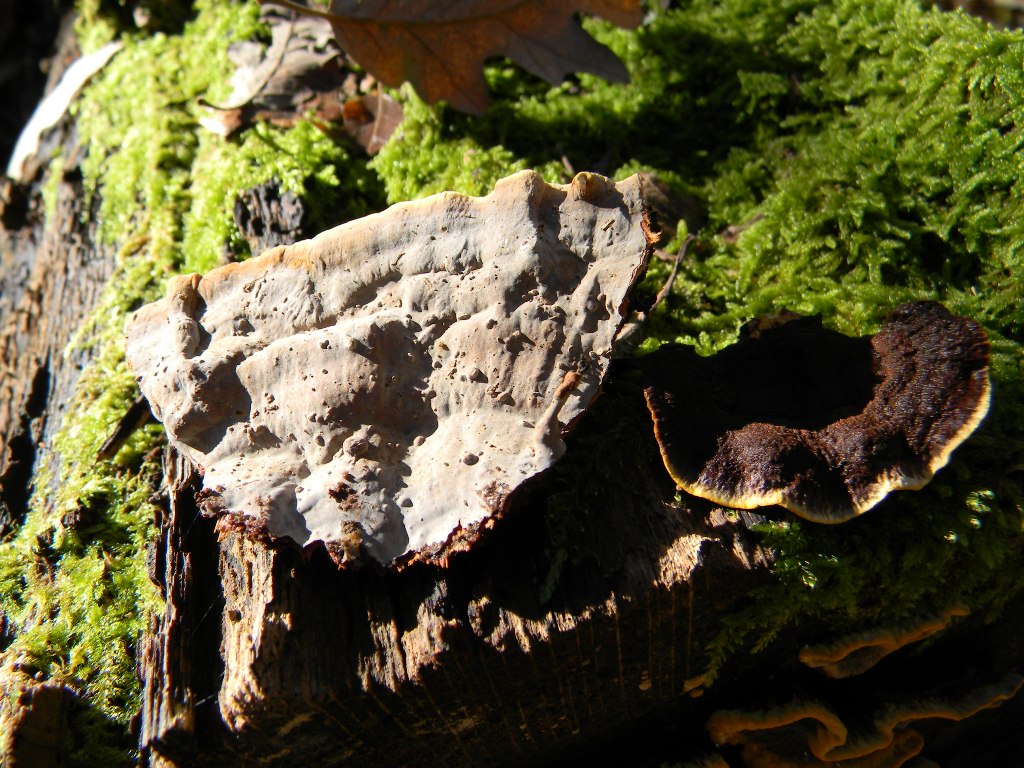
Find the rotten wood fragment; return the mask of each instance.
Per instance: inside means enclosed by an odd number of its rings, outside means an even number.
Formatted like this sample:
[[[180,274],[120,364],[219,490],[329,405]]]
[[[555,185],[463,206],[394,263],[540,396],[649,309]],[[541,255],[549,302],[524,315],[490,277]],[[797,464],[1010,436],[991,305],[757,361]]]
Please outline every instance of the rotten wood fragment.
[[[68,717],[70,708],[76,699],[75,694],[63,685],[37,682],[9,662],[0,667],[0,765],[4,768],[58,768],[67,764],[67,755],[70,739]]]
[[[113,458],[127,439],[137,430],[153,419],[148,402],[140,394],[131,404],[128,409],[119,420],[110,434],[104,441],[97,453],[97,460],[107,460]]]
[[[240,231],[249,243],[252,253],[257,254],[276,246],[294,243],[305,236],[304,222],[306,214],[306,208],[300,197],[290,192],[282,191],[276,179],[244,191],[236,197],[233,210],[234,220]]]

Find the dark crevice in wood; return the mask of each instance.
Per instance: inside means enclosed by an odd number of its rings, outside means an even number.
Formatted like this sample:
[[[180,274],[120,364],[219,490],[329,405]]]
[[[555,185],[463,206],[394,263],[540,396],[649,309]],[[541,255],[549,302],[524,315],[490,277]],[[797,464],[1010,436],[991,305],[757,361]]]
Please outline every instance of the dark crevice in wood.
[[[0,515],[0,539],[23,521],[28,509],[39,442],[50,396],[51,381],[49,361],[44,361],[36,370],[31,383],[19,430],[8,444],[9,457],[6,469],[0,477],[0,509],[6,514]]]
[[[198,744],[207,743],[223,738],[225,731],[219,713],[217,697],[224,674],[224,660],[220,653],[214,651],[221,646],[221,623],[224,612],[225,601],[218,574],[218,545],[214,527],[214,521],[197,514],[185,537],[185,544],[191,553],[195,590],[192,597],[193,627],[189,640],[193,648],[208,650],[194,655],[190,689],[195,697],[196,736]]]
[[[10,231],[18,230],[29,224],[30,202],[28,189],[25,185],[14,182],[6,178],[0,178],[0,228]]]
[[[217,707],[217,694],[224,670],[223,658],[215,650],[220,646],[221,620],[224,613],[224,601],[218,576],[218,546],[213,521],[202,516],[196,503],[199,480],[184,458],[171,448],[165,454],[165,475],[167,482],[167,506],[156,550],[150,557],[156,584],[163,590],[168,606],[163,616],[153,618],[149,631],[140,645],[138,665],[144,686],[140,766],[177,764],[190,765],[197,757],[197,744],[218,741],[223,734]]]

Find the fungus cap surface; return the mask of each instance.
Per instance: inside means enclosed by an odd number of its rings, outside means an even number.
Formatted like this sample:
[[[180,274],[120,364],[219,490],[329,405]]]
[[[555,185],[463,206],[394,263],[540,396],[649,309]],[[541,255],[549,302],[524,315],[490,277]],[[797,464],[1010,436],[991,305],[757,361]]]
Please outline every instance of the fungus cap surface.
[[[490,195],[479,199],[449,192],[401,205],[241,263],[171,280],[166,299],[139,309],[126,323],[127,355],[142,390],[175,445],[203,471],[203,509],[254,532],[307,545],[322,541],[335,561],[344,562],[366,554],[385,564],[410,553],[441,555],[503,509],[512,490],[553,463],[564,449],[560,434],[593,400],[605,373],[630,289],[645,270],[651,244],[638,178],[618,183],[581,173],[568,186],[550,186],[530,170],[501,181]]]
[[[893,490],[922,488],[948,460],[951,453],[981,423],[989,404],[988,340],[976,321],[954,316],[936,302],[916,302],[893,309],[875,337],[853,338],[822,328],[819,319],[784,313],[753,325],[738,343],[709,358],[701,358],[689,347],[667,344],[645,360],[646,397],[665,464],[680,489],[730,507],[747,509],[778,504],[808,519],[820,522],[842,522],[867,511]]]

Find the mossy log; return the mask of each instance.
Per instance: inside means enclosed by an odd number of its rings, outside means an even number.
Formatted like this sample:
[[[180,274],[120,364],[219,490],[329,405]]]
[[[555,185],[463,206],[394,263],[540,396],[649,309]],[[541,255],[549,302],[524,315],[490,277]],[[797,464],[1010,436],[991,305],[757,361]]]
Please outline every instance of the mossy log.
[[[655,14],[641,32],[603,32],[636,78],[626,89],[595,82],[548,92],[501,68],[491,72],[495,117],[472,122],[401,95],[407,123],[372,166],[304,121],[286,132],[258,125],[231,142],[199,134],[196,99],[216,100],[229,76],[227,43],[256,35],[256,6],[201,0],[150,41],[132,40],[44,147],[32,181],[3,190],[0,235],[0,650],[5,767],[16,765],[18,734],[46,732],[47,758],[82,765],[289,765],[293,764],[526,765],[580,762],[751,764],[751,754],[838,719],[869,739],[897,722],[907,744],[943,765],[1014,765],[1024,695],[980,711],[1012,693],[1024,664],[1024,602],[1019,595],[1021,409],[1018,170],[1021,37],[907,2],[696,2]],[[678,495],[660,463],[634,362],[614,364],[602,395],[571,437],[563,461],[520,491],[511,507],[471,550],[440,564],[338,569],[324,552],[265,546],[198,515],[194,471],[165,447],[155,424],[132,430],[120,449],[107,440],[138,423],[130,406],[138,393],[119,355],[124,314],[160,294],[165,277],[244,254],[244,229],[231,223],[233,199],[259,183],[302,197],[320,229],[385,204],[449,187],[474,193],[527,164],[556,180],[564,165],[624,174],[652,166],[707,210],[687,224],[700,235],[663,310],[648,327],[655,342],[680,338],[712,353],[752,316],[786,308],[822,313],[828,326],[863,335],[897,302],[928,297],[982,321],[993,342],[993,411],[981,430],[927,489],[888,500],[863,518],[837,527],[798,525],[777,510],[756,517]],[[30,710],[40,688],[76,694],[55,720],[64,737],[54,739]],[[799,661],[804,647],[827,648],[859,674],[834,680]],[[751,737],[751,722],[783,722],[796,711],[813,714],[781,736]],[[897,646],[902,637],[926,637],[865,667],[855,648]],[[706,726],[716,712],[717,732],[747,742],[714,745]],[[958,616],[938,633],[920,631],[946,614]]]
[[[149,765],[287,765],[305,759],[326,766],[368,761],[406,765],[556,765],[566,761],[623,759],[647,762],[697,757],[716,749],[704,729],[711,714],[724,709],[759,709],[807,697],[837,703],[854,720],[871,717],[880,700],[914,701],[940,689],[977,687],[1019,664],[1024,648],[1004,641],[1021,620],[1021,607],[1008,611],[998,628],[970,621],[921,654],[905,655],[842,686],[799,664],[798,651],[810,640],[835,637],[826,626],[810,626],[788,633],[759,654],[731,659],[705,689],[706,651],[746,594],[769,578],[770,555],[748,530],[756,518],[707,505],[681,504],[665,477],[655,443],[645,432],[643,406],[635,389],[614,380],[569,446],[566,470],[538,479],[472,552],[454,555],[445,567],[415,565],[396,572],[375,567],[340,571],[323,550],[306,556],[296,548],[270,549],[234,530],[217,539],[211,522],[198,516],[194,501],[198,480],[172,452],[169,456],[170,512],[162,527],[162,568],[168,612],[145,640],[141,664],[146,684],[142,746]],[[995,731],[1020,713],[1018,701],[961,725],[925,726],[932,748],[926,754],[942,761],[1016,754],[1016,745]],[[565,560],[544,512],[569,495],[588,507],[583,529],[573,532],[572,552]],[[554,593],[544,590],[553,568],[561,569]],[[595,442],[603,446],[600,462],[593,459]],[[738,754],[726,747],[724,754],[739,765]]]

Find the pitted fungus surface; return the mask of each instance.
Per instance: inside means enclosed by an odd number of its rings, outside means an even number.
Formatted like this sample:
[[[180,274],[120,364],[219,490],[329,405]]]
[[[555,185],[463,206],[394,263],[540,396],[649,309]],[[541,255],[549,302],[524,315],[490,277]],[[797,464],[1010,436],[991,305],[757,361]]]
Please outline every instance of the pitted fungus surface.
[[[385,564],[412,553],[441,554],[504,508],[511,491],[552,464],[563,453],[562,433],[594,399],[609,363],[610,353],[626,311],[627,295],[646,267],[651,242],[638,177],[615,184],[599,176],[581,173],[567,186],[548,186],[535,172],[525,171],[503,180],[483,199],[448,193],[400,205],[244,262],[171,280],[166,299],[139,309],[127,322],[127,355],[141,388],[174,444],[203,471],[205,510],[275,539],[287,538],[303,546],[322,542],[338,563],[367,555]]]

